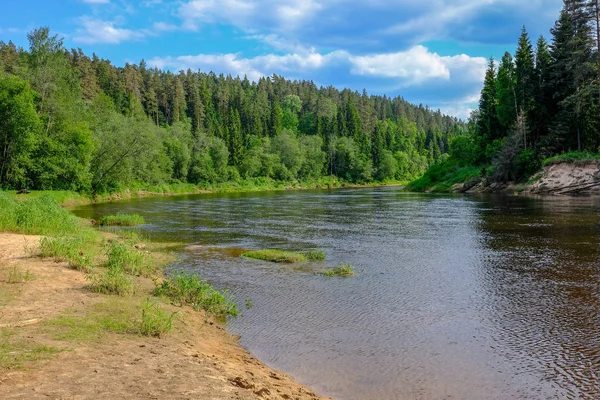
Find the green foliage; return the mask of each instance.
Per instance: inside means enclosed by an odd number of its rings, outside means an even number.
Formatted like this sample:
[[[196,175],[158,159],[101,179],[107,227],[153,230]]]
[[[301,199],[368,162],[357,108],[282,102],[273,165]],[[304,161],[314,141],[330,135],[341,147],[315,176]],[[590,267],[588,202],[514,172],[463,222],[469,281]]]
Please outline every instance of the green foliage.
[[[107,246],[107,264],[109,271],[113,270],[123,271],[129,274],[137,276],[152,276],[156,271],[156,267],[151,256],[149,254],[128,246],[124,243],[116,240],[111,240]]]
[[[142,316],[139,328],[139,333],[144,336],[156,337],[160,337],[172,330],[172,322],[176,313],[170,313],[162,309],[157,303],[150,300],[151,299],[146,299],[142,305]]]
[[[278,263],[291,263],[306,262],[308,259],[307,255],[300,253],[293,252],[273,249],[266,249],[264,250],[255,250],[244,252],[242,256],[255,259]]]
[[[311,82],[290,81],[278,76],[262,78],[252,85],[244,79],[190,71],[178,74],[131,64],[116,68],[109,60],[86,56],[81,50],[67,51],[61,39],[44,26],[29,33],[30,49],[26,51],[0,41],[0,187],[12,189],[65,190],[95,195],[119,192],[136,187],[162,187],[182,182],[206,186],[238,183],[243,179],[263,178],[288,183],[300,180],[318,180],[326,174],[352,182],[411,178],[421,173],[428,164],[440,161],[448,146],[448,140],[466,127],[463,122],[425,107],[410,105],[400,97],[390,98],[325,87],[319,88]]]
[[[542,165],[547,166],[560,163],[578,163],[595,162],[600,160],[600,153],[582,152],[578,152],[574,151],[556,155],[552,157],[547,158],[542,161]]]
[[[35,110],[34,99],[34,93],[30,88],[29,83],[13,75],[5,74],[0,71],[0,156],[0,187],[11,187],[16,188],[27,187],[29,183],[27,179],[27,169],[31,167],[31,157],[36,145],[36,136],[40,127],[40,122]]]
[[[40,238],[40,249],[42,257],[51,257],[60,262],[64,261],[68,262],[69,266],[75,269],[86,272],[91,272],[94,266],[95,258],[97,252],[98,244],[90,235],[81,234],[76,236],[44,237]]]
[[[309,250],[304,253],[306,257],[309,261],[321,261],[325,260],[326,256],[324,251],[320,250]]]
[[[75,216],[61,207],[54,198],[48,195],[43,195],[26,200],[19,200],[5,192],[0,191],[0,230],[8,232],[43,235],[53,235],[58,236],[78,232],[82,227]]]
[[[196,310],[204,310],[218,317],[225,318],[229,316],[236,317],[239,313],[239,309],[227,291],[222,292],[215,289],[208,283],[202,280],[195,275],[184,272],[178,272],[169,278],[156,287],[155,291],[155,295],[168,297],[179,306],[185,305],[189,305]]]
[[[445,192],[450,191],[453,185],[460,183],[466,183],[473,179],[481,176],[482,172],[481,168],[477,167],[464,167],[450,160],[437,164],[428,169],[422,177],[409,183],[406,187],[412,191],[428,191]]]
[[[328,277],[347,277],[354,276],[355,274],[355,269],[352,265],[348,264],[341,264],[339,266],[325,270],[323,274]]]
[[[116,264],[109,264],[107,270],[102,272],[94,271],[88,275],[88,279],[92,282],[90,288],[93,292],[112,295],[123,296],[132,295],[135,290],[133,280],[125,272],[125,271],[121,265],[114,263]]]
[[[144,224],[145,222],[143,217],[137,214],[118,214],[116,215],[111,215],[103,217],[97,221],[97,225],[102,226],[135,226]]]

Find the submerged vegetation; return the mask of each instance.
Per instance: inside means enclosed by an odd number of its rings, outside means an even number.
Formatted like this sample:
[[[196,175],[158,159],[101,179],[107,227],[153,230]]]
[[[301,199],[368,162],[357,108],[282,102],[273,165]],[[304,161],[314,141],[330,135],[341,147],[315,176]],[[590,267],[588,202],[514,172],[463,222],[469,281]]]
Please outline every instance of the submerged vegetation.
[[[252,250],[243,253],[242,256],[245,257],[277,263],[295,263],[304,262],[308,261],[308,257],[304,254],[295,252],[281,250],[271,249],[266,249],[262,250]]]
[[[328,277],[347,277],[354,276],[355,274],[355,269],[352,265],[348,264],[341,264],[339,266],[325,270],[323,274]]]
[[[115,215],[104,216],[95,223],[100,226],[126,226],[128,227],[141,225],[145,223],[144,219],[142,216],[135,214],[119,214]]]

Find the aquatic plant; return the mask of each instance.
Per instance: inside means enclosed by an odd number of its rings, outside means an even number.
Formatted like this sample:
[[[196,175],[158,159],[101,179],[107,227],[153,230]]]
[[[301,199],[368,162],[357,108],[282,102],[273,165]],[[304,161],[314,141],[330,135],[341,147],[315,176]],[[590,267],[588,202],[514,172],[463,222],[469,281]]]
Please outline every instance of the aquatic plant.
[[[354,276],[355,274],[355,270],[353,266],[349,264],[340,264],[339,266],[325,270],[323,274],[328,277],[345,277]]]
[[[134,226],[141,225],[145,223],[145,221],[143,217],[137,214],[119,214],[115,215],[104,216],[95,223],[100,226]]]
[[[243,257],[245,257],[267,261],[271,262],[282,263],[293,263],[304,262],[308,261],[307,255],[301,253],[272,249],[266,249],[264,250],[256,250],[248,251],[242,254]]]

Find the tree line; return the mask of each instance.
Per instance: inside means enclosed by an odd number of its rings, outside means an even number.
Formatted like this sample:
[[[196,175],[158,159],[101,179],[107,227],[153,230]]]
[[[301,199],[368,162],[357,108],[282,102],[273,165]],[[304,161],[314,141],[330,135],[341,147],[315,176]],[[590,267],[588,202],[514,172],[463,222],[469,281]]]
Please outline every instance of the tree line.
[[[91,58],[78,49],[67,50],[61,39],[44,26],[29,33],[29,50],[0,41],[0,187],[9,188],[62,189],[96,192],[119,190],[135,183],[155,184],[177,182],[205,184],[252,179],[287,181],[312,181],[328,174],[352,182],[414,178],[447,155],[449,138],[466,133],[466,123],[423,106],[411,105],[401,97],[371,96],[346,89],[340,91],[333,87],[318,87],[311,81],[291,81],[276,75],[252,82],[247,79],[188,70],[175,73],[148,67],[144,61],[119,67],[93,54]]]
[[[551,43],[541,36],[533,46],[524,26],[514,56],[507,51],[497,65],[491,57],[486,73],[478,110],[473,113],[470,120],[470,135],[454,139],[454,158],[462,164],[490,166],[486,172],[498,181],[521,180],[537,170],[542,159],[569,151],[582,151],[598,153],[600,144],[600,59],[598,50],[600,46],[600,0],[565,0],[559,17],[551,30]]]

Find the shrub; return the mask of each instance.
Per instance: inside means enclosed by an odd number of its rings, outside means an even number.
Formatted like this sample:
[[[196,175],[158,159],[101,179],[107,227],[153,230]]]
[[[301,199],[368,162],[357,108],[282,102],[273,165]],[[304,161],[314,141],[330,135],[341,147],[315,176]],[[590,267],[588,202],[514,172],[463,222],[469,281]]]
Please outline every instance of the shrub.
[[[221,292],[215,289],[208,283],[202,280],[197,276],[184,272],[178,272],[167,280],[163,281],[161,285],[157,286],[155,290],[155,295],[168,297],[179,306],[186,304],[191,306],[194,310],[204,310],[218,317],[224,318],[228,316],[236,317],[239,311],[237,306],[227,291]]]

